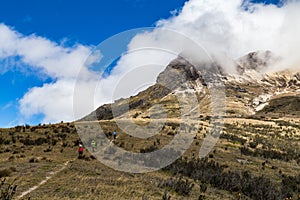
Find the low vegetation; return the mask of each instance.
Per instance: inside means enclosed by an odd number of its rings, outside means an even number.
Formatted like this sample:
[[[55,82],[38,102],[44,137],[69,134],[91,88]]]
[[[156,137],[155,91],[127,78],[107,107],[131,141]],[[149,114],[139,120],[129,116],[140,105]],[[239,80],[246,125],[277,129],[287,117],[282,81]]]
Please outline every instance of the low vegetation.
[[[198,153],[204,138],[211,128],[208,123],[209,118],[203,118],[199,123],[199,130],[195,129],[193,125],[185,125],[188,130],[192,130],[197,132],[193,143],[185,154],[172,164],[159,171],[145,174],[131,174],[115,171],[101,164],[88,150],[91,140],[87,140],[84,155],[81,159],[77,159],[77,148],[81,141],[76,132],[74,124],[70,123],[64,123],[34,126],[19,126],[8,129],[0,129],[0,141],[1,145],[0,156],[1,199],[12,199],[19,196],[30,188],[36,186],[48,176],[53,177],[45,183],[23,197],[23,199],[117,199],[170,199],[283,199],[287,198],[298,199],[300,192],[300,185],[299,144],[300,136],[299,122],[284,120],[263,120],[238,118],[225,120],[225,126],[218,142],[212,152],[205,158],[199,160]],[[106,120],[99,123],[110,140],[115,129],[118,133],[118,137],[114,143],[125,150],[144,154],[161,149],[173,139],[179,126],[178,121],[168,121],[158,135],[145,139],[135,138],[123,132],[113,121]],[[155,166],[160,162],[158,158],[149,159],[145,156],[144,163],[148,166]],[[92,130],[90,135],[97,137],[97,130]],[[106,153],[115,154],[113,149],[108,148]],[[173,155],[177,153],[175,149],[169,148]],[[57,174],[53,175],[58,170]]]

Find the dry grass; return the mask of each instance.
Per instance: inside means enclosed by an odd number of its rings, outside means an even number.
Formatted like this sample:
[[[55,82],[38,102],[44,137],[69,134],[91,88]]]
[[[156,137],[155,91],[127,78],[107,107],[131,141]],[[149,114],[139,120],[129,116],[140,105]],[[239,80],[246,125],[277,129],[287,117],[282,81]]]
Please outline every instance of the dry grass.
[[[0,171],[9,172],[4,174],[9,182],[16,179],[17,191],[16,196],[38,184],[52,173],[63,167],[65,162],[71,161],[64,170],[60,171],[44,184],[24,197],[25,199],[29,196],[33,199],[140,199],[144,198],[161,200],[166,188],[157,187],[162,182],[174,176],[166,171],[160,171],[143,174],[131,174],[116,171],[105,166],[95,159],[77,159],[77,146],[74,146],[74,142],[79,139],[73,124],[56,124],[24,129],[23,128],[1,129],[1,137],[8,144],[2,144],[2,151],[0,155]],[[267,159],[259,156],[255,157],[241,154],[239,147],[248,145],[256,136],[267,146],[283,151],[287,150],[286,145],[299,142],[299,130],[297,126],[283,125],[275,121],[263,121],[252,119],[231,118],[225,120],[226,124],[223,134],[231,134],[245,139],[247,143],[243,145],[237,141],[225,139],[220,139],[213,151],[209,159],[228,166],[233,171],[241,171],[248,170],[255,175],[264,175],[279,183],[280,179],[280,173],[288,175],[294,175],[300,171],[300,166],[293,160],[288,162],[278,159]],[[142,149],[155,145],[159,149],[175,137],[171,132],[176,132],[180,121],[170,119],[158,135],[145,139],[140,139],[132,137],[118,129],[114,122],[108,120],[99,122],[101,126],[111,139],[113,130],[117,129],[119,134],[116,144],[129,151],[138,152]],[[196,131],[197,135],[193,143],[184,155],[189,159],[197,158],[205,133],[209,130],[209,121],[197,121],[201,128]],[[237,194],[225,191],[208,186],[205,195],[207,199],[234,199]],[[197,199],[201,193],[199,181],[189,180],[195,185],[187,198],[168,188],[171,199]],[[38,141],[37,138],[46,138],[45,143],[36,145],[25,145],[23,140],[28,137],[31,141]],[[247,164],[242,164],[237,160],[246,160]],[[145,123],[146,119],[140,122],[137,117],[136,123]],[[88,158],[90,154],[86,151],[84,155]],[[257,148],[263,148],[260,143]],[[294,148],[299,152],[299,146]],[[189,126],[195,126],[194,122]],[[281,134],[283,130],[287,134]],[[90,135],[96,134],[97,130]],[[297,120],[292,123],[297,124]]]

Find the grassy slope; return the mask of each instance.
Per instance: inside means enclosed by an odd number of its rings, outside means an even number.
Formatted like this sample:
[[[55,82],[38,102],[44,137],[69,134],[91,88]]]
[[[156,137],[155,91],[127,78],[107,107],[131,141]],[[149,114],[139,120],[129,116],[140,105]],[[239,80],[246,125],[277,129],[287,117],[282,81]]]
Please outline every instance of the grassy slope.
[[[25,197],[31,197],[31,199],[142,199],[143,195],[151,199],[161,199],[166,188],[157,186],[175,175],[173,175],[166,171],[160,171],[144,174],[131,174],[115,171],[90,158],[88,152],[84,153],[88,159],[78,161],[74,143],[78,138],[74,126],[70,124],[56,124],[36,127],[4,129],[0,130],[2,140],[0,158],[0,169],[10,169],[11,173],[8,177],[9,182],[14,181],[18,186],[16,196],[42,181],[48,175],[61,168],[66,161],[71,161],[64,170],[56,174],[46,183]],[[278,121],[264,121],[239,118],[235,119],[226,119],[224,134],[216,146],[209,159],[229,166],[227,170],[236,171],[249,170],[252,174],[258,176],[262,174],[280,184],[280,173],[288,175],[294,175],[300,171],[300,167],[294,159],[287,161],[280,159],[273,159],[241,154],[239,148],[245,146],[250,149],[249,145],[253,140],[258,142],[256,149],[267,150],[273,149],[277,151],[291,153],[292,148],[299,156],[299,140],[300,136],[299,121],[288,122]],[[117,144],[123,144],[125,149],[138,152],[143,148],[153,146],[157,138],[154,137],[144,141],[132,140],[127,134],[120,132]],[[189,159],[196,158],[203,139],[203,135],[209,128],[206,121],[201,121],[201,127],[193,144],[184,156]],[[236,193],[222,190],[209,186],[205,194],[208,199],[235,199]],[[199,187],[200,181],[189,180],[195,185],[187,198],[169,189],[169,193],[173,199],[197,199],[200,194]],[[162,132],[160,139],[160,145],[155,144],[159,148],[172,139],[170,132],[177,130],[170,127],[175,124],[168,124]],[[115,124],[109,121],[103,121],[102,125],[108,133],[114,129]],[[38,138],[45,138],[44,143],[38,145],[29,145],[32,140],[37,144]],[[250,161],[246,164],[238,163],[237,158]],[[237,137],[227,137],[233,134]],[[23,144],[27,138],[27,144]]]

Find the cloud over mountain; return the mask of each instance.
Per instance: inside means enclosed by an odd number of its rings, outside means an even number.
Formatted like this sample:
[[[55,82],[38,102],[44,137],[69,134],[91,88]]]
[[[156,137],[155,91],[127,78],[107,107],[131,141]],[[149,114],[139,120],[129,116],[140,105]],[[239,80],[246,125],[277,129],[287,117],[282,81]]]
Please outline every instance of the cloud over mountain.
[[[162,30],[166,28],[177,31],[185,35],[193,40],[203,47],[209,54],[222,62],[225,57],[236,59],[250,52],[260,50],[269,50],[283,59],[281,64],[272,67],[276,70],[279,68],[294,68],[298,66],[300,60],[297,54],[300,49],[300,39],[298,36],[300,32],[300,23],[299,19],[300,15],[298,11],[300,7],[300,1],[285,1],[281,7],[271,4],[266,5],[250,3],[249,1],[233,0],[226,1],[218,0],[209,1],[207,0],[189,0],[184,6],[180,12],[176,16],[158,21],[156,30],[152,32],[152,38],[150,33],[138,35],[140,43],[136,43],[135,39],[129,47],[133,49],[144,45],[165,46],[164,43],[169,43],[169,50],[180,51],[184,51],[188,46],[181,45],[181,41],[174,41],[172,37],[167,37]]]
[[[154,30],[144,32],[139,34],[132,39],[128,46],[128,52],[122,56],[117,65],[111,72],[111,76],[106,77],[102,82],[101,87],[97,93],[106,98],[97,98],[105,101],[99,103],[109,102],[109,96],[112,100],[122,96],[127,97],[137,93],[137,89],[140,85],[136,84],[135,88],[129,87],[120,89],[116,86],[121,84],[124,76],[131,76],[132,78],[146,75],[136,73],[137,69],[146,65],[158,66],[159,65],[165,66],[179,54],[185,53],[184,55],[197,60],[205,59],[209,56],[221,64],[228,73],[236,73],[236,67],[233,61],[253,51],[268,50],[272,52],[276,59],[265,71],[274,71],[286,69],[299,69],[299,57],[296,52],[300,52],[300,38],[298,37],[300,29],[299,13],[300,1],[284,1],[280,7],[272,4],[252,3],[250,1],[232,0],[227,1],[219,0],[191,0],[186,2],[182,10],[168,19],[163,19],[157,22]],[[148,73],[146,77],[154,83],[159,71],[152,73]],[[203,56],[203,52],[199,52],[199,46],[208,54]],[[165,30],[171,30],[178,33],[178,34],[173,34]],[[196,45],[191,45],[191,39]],[[114,93],[122,93],[122,95],[117,95]],[[122,84],[128,84],[131,82],[127,82]],[[182,37],[178,37],[179,33]]]

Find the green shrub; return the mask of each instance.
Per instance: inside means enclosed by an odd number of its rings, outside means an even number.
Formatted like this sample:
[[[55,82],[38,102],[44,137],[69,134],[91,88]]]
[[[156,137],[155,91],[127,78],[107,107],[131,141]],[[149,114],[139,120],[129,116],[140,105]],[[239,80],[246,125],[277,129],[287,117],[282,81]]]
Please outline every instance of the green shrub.
[[[282,191],[285,189],[281,188],[275,182],[270,179],[263,176],[255,176],[251,174],[247,171],[242,173],[229,171],[225,172],[224,173],[224,169],[227,168],[225,165],[221,165],[213,160],[208,160],[207,158],[188,161],[181,158],[174,163],[164,169],[176,174],[183,175],[193,179],[201,181],[203,183],[209,184],[217,188],[231,192],[238,192],[247,196],[253,199],[264,199],[268,200],[279,199],[284,199],[285,195]],[[292,188],[293,188],[293,184],[289,184]]]

